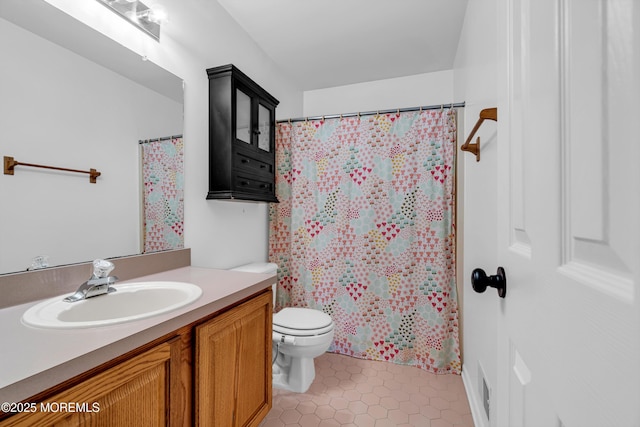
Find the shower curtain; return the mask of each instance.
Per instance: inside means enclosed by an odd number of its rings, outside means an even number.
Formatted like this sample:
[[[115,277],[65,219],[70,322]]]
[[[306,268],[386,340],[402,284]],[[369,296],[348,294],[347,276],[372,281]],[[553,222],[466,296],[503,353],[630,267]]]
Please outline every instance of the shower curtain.
[[[172,249],[179,249],[184,247],[184,207],[183,192],[184,186],[183,167],[183,139],[180,135],[174,137],[140,141],[142,162],[143,198],[143,252],[146,253]]]
[[[454,167],[456,123],[453,108],[368,116],[278,123],[276,139],[276,192],[279,202],[270,206],[269,259],[279,265],[276,310],[289,306],[319,309],[330,315],[335,323],[335,336],[329,351],[372,360],[380,360],[416,366],[435,373],[460,373],[457,300],[455,284],[454,211]]]

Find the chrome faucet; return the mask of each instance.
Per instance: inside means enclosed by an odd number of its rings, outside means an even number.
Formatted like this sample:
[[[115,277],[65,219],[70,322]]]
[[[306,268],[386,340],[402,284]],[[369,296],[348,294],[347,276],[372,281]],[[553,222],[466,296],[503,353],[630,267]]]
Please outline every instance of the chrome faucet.
[[[117,290],[110,286],[120,280],[115,276],[109,276],[109,273],[115,268],[114,264],[108,261],[98,259],[93,261],[93,273],[90,279],[83,283],[74,294],[68,297],[64,298],[64,302],[74,302],[96,296],[103,295]]]

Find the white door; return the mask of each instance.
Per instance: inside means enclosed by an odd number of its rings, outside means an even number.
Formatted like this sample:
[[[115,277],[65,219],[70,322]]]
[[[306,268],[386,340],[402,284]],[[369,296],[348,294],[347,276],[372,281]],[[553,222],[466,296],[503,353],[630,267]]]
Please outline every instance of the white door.
[[[640,0],[500,0],[498,10],[500,23],[510,23],[498,31],[500,65],[498,115],[498,262],[506,269],[507,297],[498,303],[498,356],[497,419],[492,426],[640,427]]]

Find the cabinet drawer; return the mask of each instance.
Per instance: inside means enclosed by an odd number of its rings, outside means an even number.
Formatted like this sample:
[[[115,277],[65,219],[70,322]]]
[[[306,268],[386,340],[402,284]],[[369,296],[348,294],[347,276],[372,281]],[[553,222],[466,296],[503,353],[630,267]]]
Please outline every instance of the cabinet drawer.
[[[233,160],[233,168],[249,171],[255,174],[265,175],[263,174],[273,175],[274,173],[273,164],[268,162],[262,161],[246,154],[241,152],[235,152]]]
[[[266,179],[258,179],[249,175],[237,173],[234,178],[234,186],[237,191],[246,192],[261,193],[265,193],[269,194],[273,192],[273,183]]]

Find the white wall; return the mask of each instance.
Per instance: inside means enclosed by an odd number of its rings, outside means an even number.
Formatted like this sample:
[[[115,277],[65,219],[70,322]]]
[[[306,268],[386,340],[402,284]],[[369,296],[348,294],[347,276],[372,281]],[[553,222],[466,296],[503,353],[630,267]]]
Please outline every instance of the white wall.
[[[309,91],[304,92],[304,116],[314,116],[382,110],[440,104],[454,103],[460,101],[453,98],[453,70],[442,71],[398,78],[375,81],[324,89]]]
[[[302,115],[302,92],[291,84],[282,70],[278,70],[271,61],[216,1],[192,0],[166,0],[162,2],[168,11],[170,22],[162,27],[160,43],[155,41],[95,1],[81,2],[74,0],[46,0],[50,3],[180,77],[185,81],[184,128],[185,154],[185,246],[192,248],[192,265],[199,266],[226,268],[247,262],[266,260],[268,237],[268,205],[263,203],[216,201],[205,200],[208,189],[208,82],[205,69],[232,62],[280,101],[276,114],[278,119]]]
[[[82,175],[16,167],[13,176],[0,174],[0,198],[3,202],[0,214],[0,273],[24,270],[35,256],[48,254],[50,265],[67,264],[97,258],[139,253],[140,247],[138,140],[182,133],[182,104],[172,100],[0,18],[0,49],[4,63],[0,70],[0,128],[2,132],[2,155],[14,157],[17,161],[83,170],[97,169],[101,174],[96,184],[91,184],[87,175]]]
[[[490,388],[497,386],[497,327],[498,299],[491,293],[478,294],[472,290],[470,281],[471,271],[476,267],[482,268],[489,274],[494,274],[497,266],[497,196],[496,149],[497,141],[495,125],[489,123],[482,126],[478,134],[481,138],[481,162],[476,162],[474,155],[461,152],[460,156],[464,166],[460,174],[464,180],[464,274],[464,318],[463,322],[464,334],[463,376],[472,408],[476,406],[474,415],[483,413],[481,393],[481,376],[483,371]],[[456,57],[454,73],[454,98],[465,100],[464,119],[466,126],[465,139],[478,119],[479,111],[485,108],[496,107],[498,98],[497,77],[498,66],[497,37],[497,0],[475,0],[468,3],[465,19]],[[492,393],[491,419],[495,421],[495,393]],[[476,426],[488,425],[486,418],[475,418]]]

